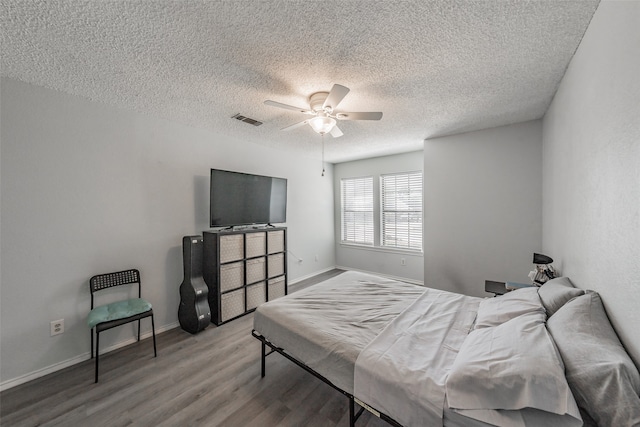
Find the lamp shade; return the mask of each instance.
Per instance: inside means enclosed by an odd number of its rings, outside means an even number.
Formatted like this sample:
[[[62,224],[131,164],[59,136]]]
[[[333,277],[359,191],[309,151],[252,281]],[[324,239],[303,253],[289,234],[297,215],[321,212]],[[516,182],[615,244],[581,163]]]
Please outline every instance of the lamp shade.
[[[553,259],[550,257],[542,254],[534,253],[533,256],[533,263],[535,264],[539,264],[544,265],[553,263]]]
[[[309,124],[313,129],[313,130],[322,135],[331,131],[336,124],[336,120],[330,117],[318,116],[309,120]]]

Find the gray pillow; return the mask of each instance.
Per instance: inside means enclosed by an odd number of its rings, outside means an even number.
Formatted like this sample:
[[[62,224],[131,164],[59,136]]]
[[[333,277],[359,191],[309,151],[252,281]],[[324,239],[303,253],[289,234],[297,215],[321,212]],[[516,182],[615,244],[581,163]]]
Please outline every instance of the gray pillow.
[[[580,296],[567,303],[553,316],[547,320],[547,327],[557,346],[565,365],[565,375],[579,407],[586,412],[601,426],[640,426],[640,374],[625,350],[610,323],[599,295],[595,292],[588,291],[585,295]]]
[[[575,288],[568,277],[559,277],[548,281],[538,289],[539,296],[547,312],[548,317],[550,317],[567,302],[576,297],[585,294],[582,289]]]

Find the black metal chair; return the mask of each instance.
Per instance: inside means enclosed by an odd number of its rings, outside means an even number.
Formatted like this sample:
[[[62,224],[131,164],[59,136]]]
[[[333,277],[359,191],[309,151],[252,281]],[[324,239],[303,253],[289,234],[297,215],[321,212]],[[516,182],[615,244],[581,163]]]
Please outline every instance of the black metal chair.
[[[91,310],[88,316],[88,324],[91,334],[91,358],[94,357],[93,332],[95,328],[96,339],[95,354],[96,361],[95,366],[95,383],[98,383],[99,355],[99,336],[100,332],[138,320],[137,340],[140,341],[140,320],[147,317],[151,317],[151,321],[153,337],[154,357],[157,356],[154,320],[152,307],[149,302],[141,298],[141,285],[140,274],[137,269],[123,271],[93,276],[89,281],[91,296]],[[118,286],[138,284],[138,298],[132,298],[94,307],[94,294],[99,291]]]

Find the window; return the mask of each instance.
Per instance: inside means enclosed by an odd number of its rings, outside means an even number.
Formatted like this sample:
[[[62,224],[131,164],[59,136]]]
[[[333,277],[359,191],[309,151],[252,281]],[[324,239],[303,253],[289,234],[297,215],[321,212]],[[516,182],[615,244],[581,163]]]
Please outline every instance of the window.
[[[422,172],[409,172],[384,175],[380,176],[381,196],[381,246],[417,250],[422,250]]]
[[[341,180],[342,212],[342,242],[361,244],[373,245],[374,241],[374,213],[373,190],[373,177],[363,177],[359,178],[346,178]]]

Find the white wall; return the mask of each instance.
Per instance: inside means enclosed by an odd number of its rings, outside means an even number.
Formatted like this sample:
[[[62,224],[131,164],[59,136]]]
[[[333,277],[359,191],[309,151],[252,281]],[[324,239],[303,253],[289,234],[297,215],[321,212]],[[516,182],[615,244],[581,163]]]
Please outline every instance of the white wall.
[[[640,2],[605,1],[601,2],[544,118],[543,135],[544,180],[543,247],[577,286],[599,291],[612,322],[636,364],[640,363]]]
[[[379,206],[379,176],[382,174],[423,170],[423,151],[417,151],[402,154],[341,163],[334,165],[335,224],[337,225],[335,238],[336,244],[336,262],[338,266],[356,270],[378,273],[391,277],[407,279],[419,283],[423,283],[423,254],[412,251],[397,251],[375,247],[366,247],[341,244],[341,199],[341,191],[340,182],[342,178],[374,176],[374,205]],[[378,230],[380,219],[378,215],[373,218]],[[405,266],[400,262],[405,259]]]
[[[212,167],[288,178],[288,205],[289,249],[305,261],[299,263],[289,256],[290,279],[301,278],[334,266],[333,168],[327,164],[327,176],[320,178],[317,159],[298,158],[286,152],[243,142],[210,132],[123,110],[8,79],[2,79],[1,96],[1,297],[0,385],[8,387],[89,357],[89,334],[85,319],[90,303],[87,279],[94,274],[135,267],[141,270],[144,296],[153,303],[158,331],[176,326],[182,270],[181,238],[185,235],[200,234],[208,228],[208,201],[209,171]],[[107,348],[131,339],[133,328],[124,327],[105,333],[102,347]],[[49,337],[49,321],[65,319],[65,334]],[[143,332],[151,331],[148,322],[143,322]],[[319,262],[312,262],[314,254],[319,254]]]
[[[542,210],[541,205],[542,167],[541,120],[427,140],[424,149],[425,211],[424,244],[425,267],[424,278],[427,286],[475,296],[489,296],[484,291],[484,280],[528,282],[527,273],[533,268],[532,253],[541,249]]]

